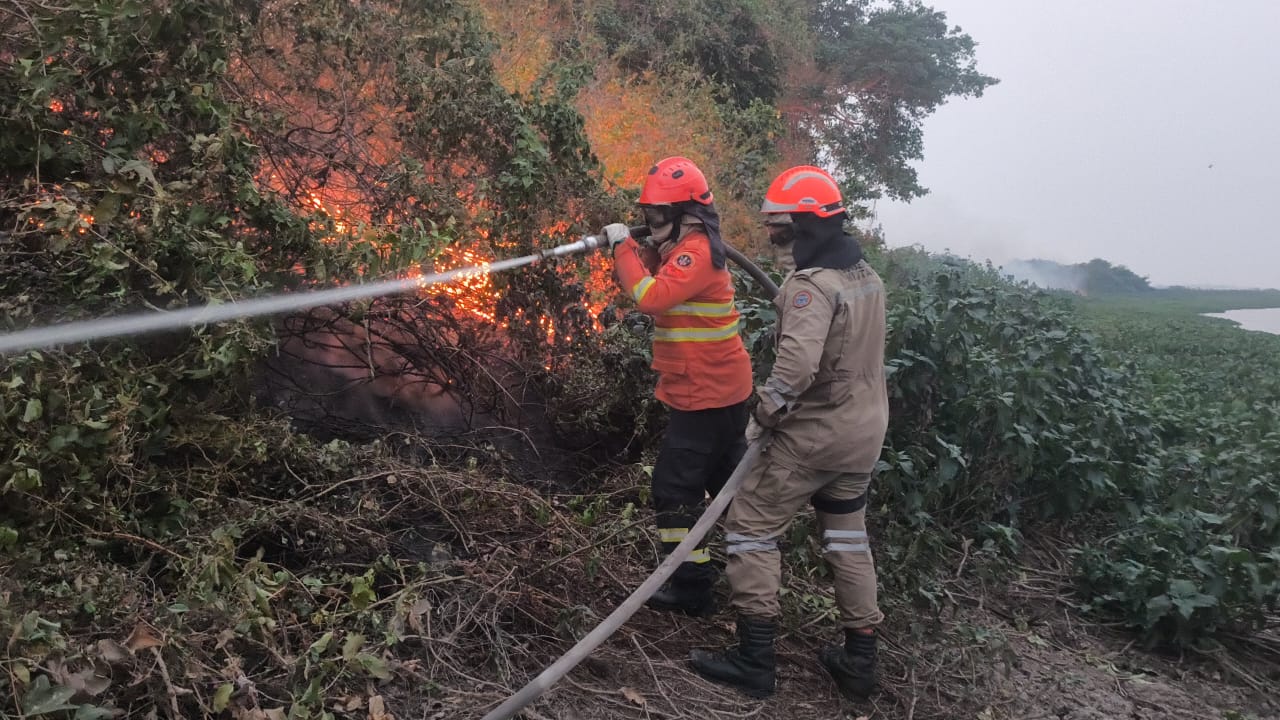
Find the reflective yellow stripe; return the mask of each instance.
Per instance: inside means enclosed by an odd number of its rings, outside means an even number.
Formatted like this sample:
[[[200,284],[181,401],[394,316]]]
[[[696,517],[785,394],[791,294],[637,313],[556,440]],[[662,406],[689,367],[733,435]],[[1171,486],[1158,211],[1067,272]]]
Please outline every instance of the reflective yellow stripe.
[[[665,543],[670,542],[678,543],[684,540],[688,533],[688,528],[659,528],[660,541]]]
[[[687,561],[697,564],[701,564],[710,562],[711,558],[709,551],[704,548],[700,549],[697,549],[690,553]]]
[[[738,324],[736,320],[727,326],[712,328],[656,328],[654,341],[673,342],[705,342],[726,340],[737,336],[738,330]]]
[[[640,302],[654,283],[655,282],[654,278],[650,276],[646,276],[637,283],[632,289],[632,294],[635,301]]]
[[[714,303],[690,302],[675,306],[665,314],[670,315],[704,317],[729,317],[735,310],[734,303]]]

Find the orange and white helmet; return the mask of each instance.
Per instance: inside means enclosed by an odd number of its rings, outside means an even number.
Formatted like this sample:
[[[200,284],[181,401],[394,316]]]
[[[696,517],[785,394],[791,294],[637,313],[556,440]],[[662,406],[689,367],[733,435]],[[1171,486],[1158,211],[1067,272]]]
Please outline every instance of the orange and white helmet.
[[[760,211],[767,214],[813,213],[818,217],[827,218],[845,211],[842,195],[836,182],[830,174],[815,166],[803,165],[786,169],[774,179],[766,192]]]
[[[710,205],[714,199],[704,174],[690,159],[677,156],[661,160],[651,167],[643,185],[638,203],[642,205],[667,205],[689,201],[693,201],[703,205]]]

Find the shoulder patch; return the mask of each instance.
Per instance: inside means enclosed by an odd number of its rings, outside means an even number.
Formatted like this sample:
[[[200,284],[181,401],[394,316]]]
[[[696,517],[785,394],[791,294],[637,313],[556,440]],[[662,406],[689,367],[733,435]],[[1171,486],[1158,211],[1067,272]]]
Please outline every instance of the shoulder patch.
[[[799,291],[794,297],[792,303],[795,308],[803,308],[810,304],[812,300],[811,294],[807,291]]]
[[[688,268],[693,264],[693,259],[691,255],[687,253],[681,253],[676,259],[676,264],[681,267]]]

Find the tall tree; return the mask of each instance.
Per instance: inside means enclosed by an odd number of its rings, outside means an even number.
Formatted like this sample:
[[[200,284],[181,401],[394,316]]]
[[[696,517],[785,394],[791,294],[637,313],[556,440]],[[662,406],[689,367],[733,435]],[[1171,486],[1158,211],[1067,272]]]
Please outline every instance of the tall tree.
[[[802,57],[794,61],[790,87],[794,97],[784,104],[793,128],[815,159],[835,167],[849,194],[858,200],[888,196],[908,200],[926,193],[910,163],[923,157],[923,120],[952,97],[978,97],[998,80],[976,70],[975,41],[958,27],[948,26],[946,15],[915,0],[808,0],[809,30],[813,38],[811,63]]]

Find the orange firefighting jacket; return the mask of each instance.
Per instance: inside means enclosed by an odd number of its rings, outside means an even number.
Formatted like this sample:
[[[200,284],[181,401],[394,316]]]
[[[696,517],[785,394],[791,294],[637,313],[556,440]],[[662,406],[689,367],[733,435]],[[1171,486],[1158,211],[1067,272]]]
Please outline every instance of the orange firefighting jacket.
[[[751,363],[738,333],[739,315],[735,307],[732,278],[727,268],[715,268],[712,263],[710,243],[704,232],[686,230],[686,234],[663,257],[656,276],[651,275],[640,256],[640,246],[630,237],[615,252],[615,268],[622,287],[631,294],[640,311],[655,316],[652,368],[660,375],[655,393],[660,401],[677,410],[690,411],[723,407],[744,401],[753,392]]]

